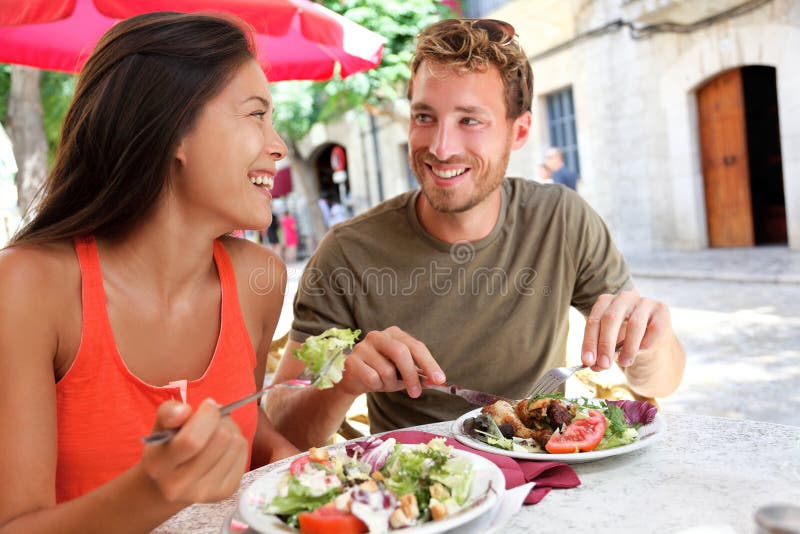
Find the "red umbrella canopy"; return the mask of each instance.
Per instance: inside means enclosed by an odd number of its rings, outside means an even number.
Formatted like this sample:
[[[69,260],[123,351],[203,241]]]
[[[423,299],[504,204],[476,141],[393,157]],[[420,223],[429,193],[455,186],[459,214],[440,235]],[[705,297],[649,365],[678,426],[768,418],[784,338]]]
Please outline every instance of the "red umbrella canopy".
[[[338,62],[342,78],[372,68],[380,63],[384,41],[382,37],[323,7],[308,0],[0,0],[0,25],[7,26],[0,28],[0,62],[13,63],[66,72],[78,72],[98,40],[117,20],[146,12],[167,10],[184,12],[211,11],[232,13],[243,19],[254,28],[259,60],[271,81],[290,80],[325,80],[332,77]]]

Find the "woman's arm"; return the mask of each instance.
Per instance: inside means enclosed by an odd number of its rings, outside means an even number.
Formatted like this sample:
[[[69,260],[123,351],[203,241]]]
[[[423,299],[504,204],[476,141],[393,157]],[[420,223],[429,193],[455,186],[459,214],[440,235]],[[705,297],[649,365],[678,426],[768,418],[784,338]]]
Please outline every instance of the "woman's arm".
[[[257,361],[254,373],[255,388],[263,388],[269,351],[282,308],[286,285],[287,275],[285,264],[274,252],[264,247],[240,240],[227,240],[226,247],[230,252],[236,272],[239,293],[245,320],[253,340]],[[250,470],[301,452],[275,429],[259,402],[258,423],[252,449]]]

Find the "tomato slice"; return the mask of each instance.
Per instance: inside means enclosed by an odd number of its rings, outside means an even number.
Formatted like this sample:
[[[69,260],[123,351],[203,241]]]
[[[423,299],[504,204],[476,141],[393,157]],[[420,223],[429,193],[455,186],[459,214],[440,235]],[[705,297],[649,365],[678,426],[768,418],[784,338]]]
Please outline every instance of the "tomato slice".
[[[330,461],[326,460],[321,462],[317,461],[312,461],[309,455],[305,455],[298,458],[291,463],[289,468],[290,472],[293,476],[296,476],[304,471],[307,464],[311,463],[322,469],[332,469],[332,465]]]
[[[599,410],[589,410],[590,417],[574,421],[566,426],[564,430],[555,432],[547,443],[545,447],[548,452],[555,454],[560,454],[580,452],[588,452],[594,450],[602,439],[606,429],[606,421],[604,415]]]
[[[365,523],[352,514],[338,509],[333,503],[329,503],[311,512],[303,512],[298,515],[300,531],[303,534],[360,534],[367,533],[368,529]]]

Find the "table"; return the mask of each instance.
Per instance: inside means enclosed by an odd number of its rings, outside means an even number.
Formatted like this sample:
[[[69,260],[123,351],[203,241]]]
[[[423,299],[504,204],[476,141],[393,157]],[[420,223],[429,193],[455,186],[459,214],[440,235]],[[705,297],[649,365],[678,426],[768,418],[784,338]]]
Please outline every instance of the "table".
[[[760,506],[777,503],[800,504],[800,428],[761,422],[682,414],[663,413],[667,427],[665,438],[650,446],[628,454],[573,466],[582,481],[581,486],[567,490],[553,490],[540,504],[524,507],[499,532],[529,532],[562,534],[567,532],[620,533],[664,532],[669,533],[751,533],[755,531],[754,514]],[[270,471],[284,467],[289,459],[244,474],[239,491],[234,496],[218,503],[193,505],[180,512],[154,530],[157,534],[180,533],[219,534],[224,522],[237,507],[239,493],[255,479]],[[415,429],[452,437],[451,422],[420,426]]]

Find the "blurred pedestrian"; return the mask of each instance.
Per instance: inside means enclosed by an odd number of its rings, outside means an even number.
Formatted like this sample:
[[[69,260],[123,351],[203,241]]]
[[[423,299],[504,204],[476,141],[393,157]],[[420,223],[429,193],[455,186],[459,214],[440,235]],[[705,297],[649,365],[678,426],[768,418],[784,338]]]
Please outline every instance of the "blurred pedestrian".
[[[273,212],[271,223],[265,231],[267,247],[276,252],[281,257],[283,257],[283,252],[279,232],[281,228],[280,218],[278,214]]]
[[[541,163],[538,167],[538,174],[537,181],[544,184],[550,184],[554,183],[552,170],[544,163]]]
[[[562,151],[556,147],[549,147],[546,153],[546,165],[552,172],[552,178],[555,183],[564,185],[572,190],[576,190],[579,178],[578,174],[567,167],[564,162]]]
[[[294,263],[297,259],[297,250],[299,241],[296,220],[288,211],[280,217],[280,224],[283,232],[284,260],[287,263]]]
[[[346,220],[349,218],[349,214],[347,208],[337,201],[335,201],[330,209],[330,226],[337,224]]]
[[[318,205],[322,214],[324,224],[326,228],[330,228],[332,226],[331,219],[331,208],[327,199],[323,196],[318,199]]]

